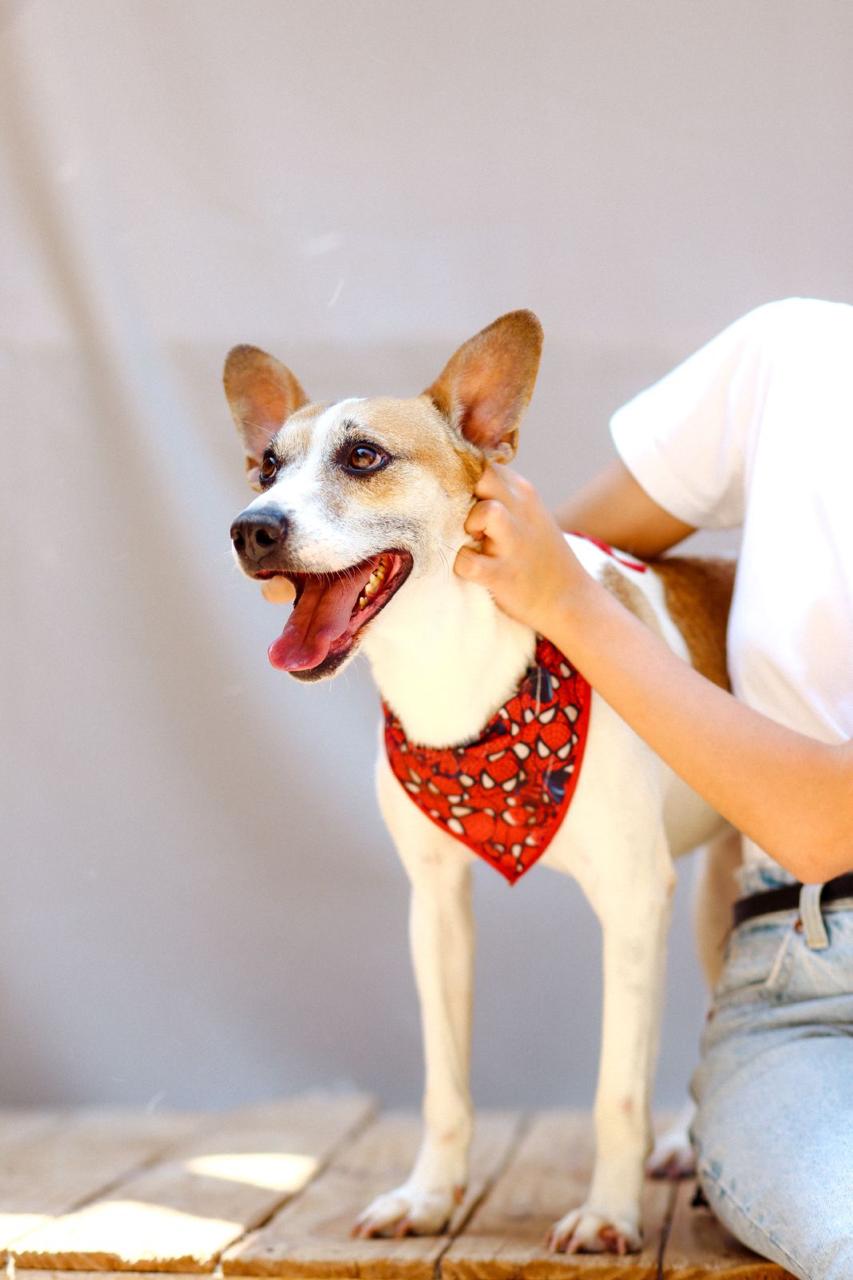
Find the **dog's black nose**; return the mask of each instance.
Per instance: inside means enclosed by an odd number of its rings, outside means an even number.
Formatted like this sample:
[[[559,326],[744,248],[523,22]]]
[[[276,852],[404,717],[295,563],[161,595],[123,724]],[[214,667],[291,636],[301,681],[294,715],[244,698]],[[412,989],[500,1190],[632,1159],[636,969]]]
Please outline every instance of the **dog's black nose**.
[[[240,558],[249,563],[258,564],[285,541],[288,525],[287,517],[280,511],[259,509],[242,513],[232,524],[230,532],[233,545]]]

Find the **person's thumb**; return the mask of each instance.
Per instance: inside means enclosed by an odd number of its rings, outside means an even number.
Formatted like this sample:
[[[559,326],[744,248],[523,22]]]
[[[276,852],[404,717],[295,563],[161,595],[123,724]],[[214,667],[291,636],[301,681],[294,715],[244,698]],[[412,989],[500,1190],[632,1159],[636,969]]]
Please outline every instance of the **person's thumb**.
[[[262,581],[261,588],[262,595],[268,602],[276,604],[284,604],[291,603],[295,597],[295,589],[291,581],[280,574],[272,578]]]
[[[488,556],[469,547],[462,547],[457,554],[455,564],[455,571],[458,576],[470,580],[484,581],[488,579],[491,567]]]

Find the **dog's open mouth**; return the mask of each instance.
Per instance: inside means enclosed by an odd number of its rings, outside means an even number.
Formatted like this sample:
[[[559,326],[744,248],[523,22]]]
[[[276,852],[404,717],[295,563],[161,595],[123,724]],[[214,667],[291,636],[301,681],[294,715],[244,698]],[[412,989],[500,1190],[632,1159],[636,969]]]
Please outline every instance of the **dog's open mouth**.
[[[296,588],[294,606],[282,633],[269,648],[268,655],[273,667],[295,674],[313,678],[331,673],[352,650],[361,631],[386,606],[409,575],[413,563],[411,553],[399,550],[389,550],[339,572],[326,574],[282,573]],[[258,571],[253,576],[264,579],[276,576],[274,571]]]

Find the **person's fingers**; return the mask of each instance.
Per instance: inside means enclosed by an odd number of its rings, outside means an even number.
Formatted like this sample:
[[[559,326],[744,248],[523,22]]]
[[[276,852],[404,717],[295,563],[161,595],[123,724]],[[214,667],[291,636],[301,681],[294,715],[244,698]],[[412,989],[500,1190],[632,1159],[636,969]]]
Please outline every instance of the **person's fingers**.
[[[510,475],[510,482],[514,495],[519,502],[523,504],[528,502],[536,496],[536,489],[532,482],[525,477],[513,471]]]
[[[475,498],[486,501],[496,501],[504,505],[514,516],[527,518],[536,505],[537,495],[534,485],[523,476],[506,467],[496,468],[489,463],[474,490]]]
[[[270,579],[264,580],[261,585],[261,590],[264,597],[268,602],[276,604],[284,604],[291,603],[295,597],[295,589],[290,580],[282,576],[278,575]]]
[[[463,578],[483,582],[487,580],[490,572],[490,562],[488,557],[470,547],[462,547],[457,554],[454,567],[456,574]]]
[[[506,533],[511,522],[511,517],[505,505],[494,499],[485,499],[477,502],[470,512],[465,523],[465,529],[471,535],[477,537],[485,537],[493,539]]]
[[[487,463],[481,476],[474,489],[475,496],[482,499],[496,499],[506,504],[511,498],[512,494],[511,485],[512,473],[503,467],[499,473],[497,468],[491,464]]]

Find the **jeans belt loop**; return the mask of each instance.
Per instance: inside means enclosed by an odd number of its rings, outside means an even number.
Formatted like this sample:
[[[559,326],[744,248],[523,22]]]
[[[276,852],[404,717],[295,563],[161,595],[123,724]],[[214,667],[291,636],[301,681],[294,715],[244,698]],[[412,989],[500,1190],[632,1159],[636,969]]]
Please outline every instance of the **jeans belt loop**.
[[[804,884],[800,892],[799,903],[799,913],[803,928],[806,942],[810,949],[821,950],[829,947],[829,940],[820,907],[820,897],[823,888],[823,884]]]

